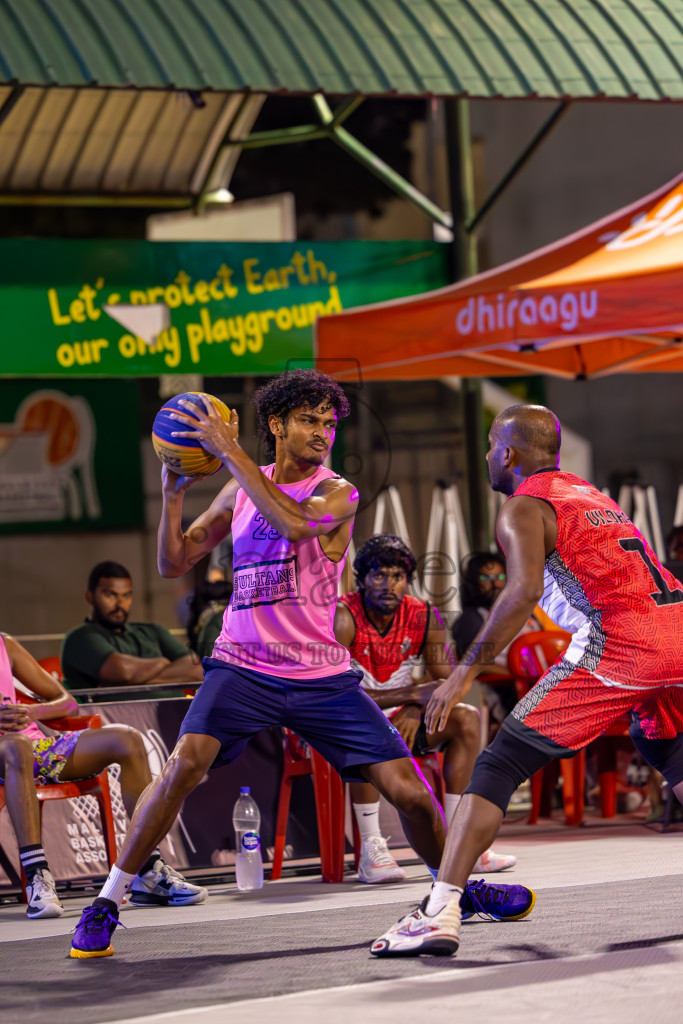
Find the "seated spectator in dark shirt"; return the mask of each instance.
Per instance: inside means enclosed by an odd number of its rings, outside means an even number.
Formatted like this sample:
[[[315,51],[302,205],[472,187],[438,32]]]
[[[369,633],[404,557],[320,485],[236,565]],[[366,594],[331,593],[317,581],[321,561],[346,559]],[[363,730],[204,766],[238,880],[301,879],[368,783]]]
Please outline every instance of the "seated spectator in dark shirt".
[[[66,635],[62,644],[61,663],[65,685],[72,690],[100,687],[139,686],[150,683],[202,682],[202,668],[196,657],[188,652],[187,647],[171,635],[167,629],[154,623],[128,623],[133,594],[130,572],[118,563],[107,560],[95,566],[89,577],[86,599],[90,607],[90,617]],[[171,691],[146,691],[130,695],[136,697],[173,695]]]
[[[457,660],[461,660],[470,645],[488,619],[492,605],[504,587],[506,582],[505,563],[502,555],[488,552],[471,553],[466,562],[462,577],[462,613],[454,623],[452,632]],[[507,668],[507,648],[496,657],[494,664],[486,668],[485,675],[491,682],[480,681],[483,697],[488,707],[493,722],[501,723],[517,702],[517,691]],[[532,616],[520,632],[541,629],[541,625]]]

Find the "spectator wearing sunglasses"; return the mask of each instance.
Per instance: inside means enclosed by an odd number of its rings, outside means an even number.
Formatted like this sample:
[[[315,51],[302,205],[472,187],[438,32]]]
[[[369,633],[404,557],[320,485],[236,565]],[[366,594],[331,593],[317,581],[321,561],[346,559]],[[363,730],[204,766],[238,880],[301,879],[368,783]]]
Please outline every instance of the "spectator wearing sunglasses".
[[[461,659],[468,648],[488,619],[491,608],[506,583],[505,561],[500,553],[478,552],[468,556],[462,570],[462,613],[453,625],[452,634],[457,658]],[[492,722],[500,724],[515,705],[518,699],[515,686],[509,674],[507,662],[507,647],[495,658],[495,664],[486,668],[486,675],[490,678],[498,676],[501,682],[492,683],[480,681],[483,697],[488,707]],[[522,633],[543,628],[532,616],[523,627]]]

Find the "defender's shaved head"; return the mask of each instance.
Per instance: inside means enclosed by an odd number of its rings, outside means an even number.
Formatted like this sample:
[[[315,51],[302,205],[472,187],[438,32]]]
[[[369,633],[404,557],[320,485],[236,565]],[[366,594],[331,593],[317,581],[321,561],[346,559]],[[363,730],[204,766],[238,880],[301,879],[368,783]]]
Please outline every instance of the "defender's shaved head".
[[[496,417],[492,427],[510,446],[518,448],[530,454],[549,457],[556,460],[559,454],[561,442],[561,430],[559,421],[553,412],[544,406],[536,405],[515,405],[507,408]]]
[[[554,469],[558,468],[561,437],[560,424],[554,413],[546,407],[538,405],[515,405],[504,410],[495,418],[489,433],[489,448],[487,462],[492,489],[511,495],[521,481],[533,473],[543,469]]]

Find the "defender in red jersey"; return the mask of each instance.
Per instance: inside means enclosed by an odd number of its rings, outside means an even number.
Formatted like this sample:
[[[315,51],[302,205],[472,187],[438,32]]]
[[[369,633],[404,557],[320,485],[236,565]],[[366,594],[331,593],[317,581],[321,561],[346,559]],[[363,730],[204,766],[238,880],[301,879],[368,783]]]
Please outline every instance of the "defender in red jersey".
[[[416,569],[415,555],[399,537],[377,534],[364,543],[355,555],[354,570],[358,590],[341,596],[335,616],[335,637],[350,651],[352,667],[362,672],[361,684],[399,732],[414,757],[423,757],[433,751],[444,751],[445,819],[449,821],[470,778],[479,747],[479,716],[472,706],[460,703],[453,708],[444,729],[427,733],[424,723],[424,708],[438,682],[451,676],[453,665],[442,620],[430,604],[406,594]],[[370,782],[351,782],[351,797],[362,843],[358,879],[369,884],[402,880],[406,873],[391,856],[379,825],[379,795]],[[475,873],[498,871],[515,866],[516,858],[486,850],[473,869]]]
[[[510,496],[497,518],[497,536],[507,558],[507,582],[486,623],[453,676],[434,692],[426,711],[426,728],[439,728],[476,677],[517,632],[537,602],[558,625],[574,634],[570,647],[511,712],[491,745],[478,757],[471,780],[450,827],[438,880],[420,912],[421,925],[411,925],[411,950],[404,949],[401,921],[370,947],[378,956],[428,953],[435,929],[457,949],[459,930],[457,907],[472,864],[496,833],[511,794],[522,781],[556,757],[570,757],[600,735],[608,725],[629,710],[632,715],[631,737],[643,757],[663,775],[681,803],[683,799],[683,586],[663,568],[634,525],[613,502],[585,481],[559,470],[560,426],[552,411],[540,406],[513,406],[496,417],[489,435],[488,469],[493,488]]]

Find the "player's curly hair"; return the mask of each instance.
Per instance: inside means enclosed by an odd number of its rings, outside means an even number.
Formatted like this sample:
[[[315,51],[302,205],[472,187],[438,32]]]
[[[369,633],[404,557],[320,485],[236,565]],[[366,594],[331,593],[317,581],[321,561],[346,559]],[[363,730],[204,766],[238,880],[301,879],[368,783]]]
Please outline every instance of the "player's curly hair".
[[[373,536],[362,545],[357,552],[353,565],[356,584],[361,592],[364,588],[363,583],[369,571],[381,567],[391,568],[395,566],[402,568],[406,574],[408,583],[412,582],[416,567],[416,559],[409,547],[398,537],[387,534],[381,534]]]
[[[286,422],[288,416],[294,409],[305,406],[315,409],[327,398],[339,418],[347,417],[350,412],[350,405],[341,387],[331,378],[315,369],[294,369],[284,372],[259,388],[254,392],[253,401],[257,416],[257,430],[267,456],[274,460],[276,451],[275,438],[270,429],[268,419],[272,414]]]

